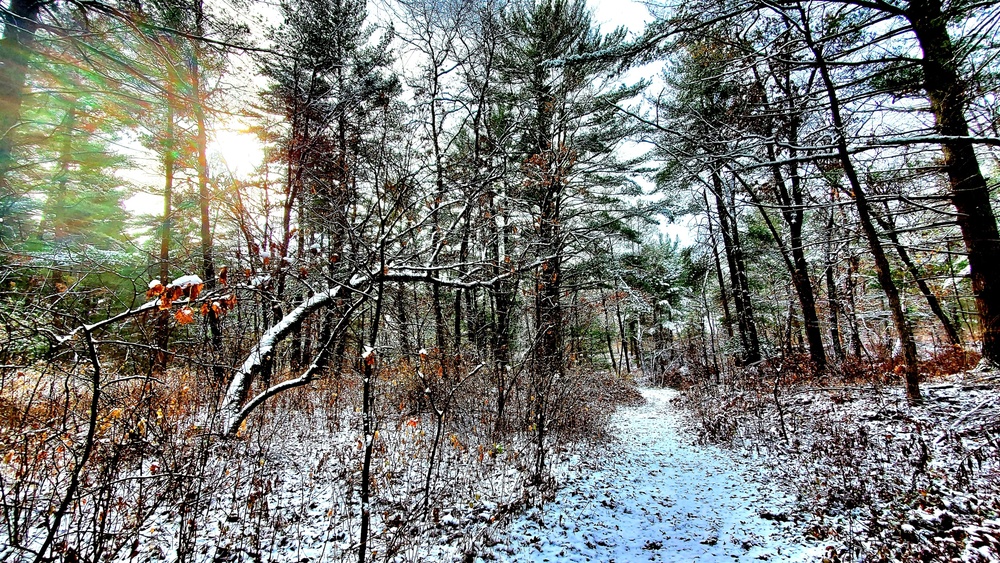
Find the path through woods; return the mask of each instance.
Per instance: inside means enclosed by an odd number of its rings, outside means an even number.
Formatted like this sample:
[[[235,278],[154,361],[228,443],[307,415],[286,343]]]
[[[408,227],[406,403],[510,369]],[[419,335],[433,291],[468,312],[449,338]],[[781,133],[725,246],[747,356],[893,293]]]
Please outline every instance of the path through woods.
[[[693,445],[678,411],[670,402],[677,391],[644,389],[645,405],[621,408],[612,418],[612,443],[572,461],[564,485],[550,504],[534,509],[513,523],[505,540],[493,548],[500,561],[597,561],[621,563],[633,561],[807,561],[821,556],[824,546],[814,543],[806,544],[794,524],[765,519],[761,515],[785,514],[792,500],[773,490],[750,470],[751,460],[737,460],[715,447]]]

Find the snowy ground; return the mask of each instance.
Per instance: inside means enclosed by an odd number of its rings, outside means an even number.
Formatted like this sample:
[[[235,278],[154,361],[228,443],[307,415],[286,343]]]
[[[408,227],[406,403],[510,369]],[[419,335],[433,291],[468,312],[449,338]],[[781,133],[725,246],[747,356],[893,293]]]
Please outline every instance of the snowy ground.
[[[780,522],[791,507],[791,499],[780,495],[758,477],[752,469],[712,446],[693,446],[678,407],[670,404],[677,391],[644,389],[645,405],[619,408],[607,433],[615,438],[586,454],[573,456],[557,478],[562,484],[553,501],[532,510],[515,520],[493,548],[496,559],[503,561],[597,561],[621,563],[631,561],[807,561],[821,556],[825,547],[817,544],[805,545],[793,524]]]
[[[683,393],[684,410],[692,413],[692,427],[701,442],[720,443],[751,459],[800,501],[789,513],[805,526],[807,535],[837,548],[827,556],[836,561],[932,561],[1000,563],[1000,439],[1000,404],[997,400],[1000,378],[993,372],[964,372],[938,377],[922,385],[924,400],[920,405],[910,405],[901,386],[804,379],[775,389],[770,376],[757,383],[743,379],[742,386],[692,388]]]

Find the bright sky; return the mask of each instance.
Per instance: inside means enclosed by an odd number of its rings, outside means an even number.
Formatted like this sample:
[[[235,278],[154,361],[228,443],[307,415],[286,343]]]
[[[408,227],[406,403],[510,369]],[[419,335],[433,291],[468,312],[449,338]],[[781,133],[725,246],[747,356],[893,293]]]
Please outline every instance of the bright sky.
[[[644,5],[632,0],[590,0],[589,4],[593,7],[595,22],[601,25],[603,31],[607,32],[618,26],[624,26],[634,33],[638,34],[643,30],[645,22],[650,18],[648,10]]]
[[[244,177],[253,172],[263,158],[262,147],[254,135],[245,131],[247,125],[236,120],[217,124],[210,136],[209,155],[211,165],[215,170],[221,165],[237,177]],[[589,0],[594,12],[594,21],[601,26],[603,31],[608,32],[619,26],[625,26],[634,34],[641,33],[649,16],[648,10],[641,4],[632,0]],[[162,213],[162,197],[149,193],[139,193],[126,201],[126,207],[132,211],[157,215]],[[128,176],[140,187],[150,186],[153,191],[160,189],[162,181],[154,161],[149,161],[150,166]]]
[[[607,32],[619,26],[625,26],[632,34],[640,34],[643,30],[646,22],[651,19],[650,13],[644,4],[630,0],[591,0],[590,3],[593,8],[595,22],[601,25],[603,31]],[[695,217],[686,216],[678,218],[678,223],[668,223],[664,219],[660,219],[659,231],[665,239],[671,240],[679,238],[681,246],[688,246],[694,242]],[[640,68],[629,73],[628,79],[636,79],[643,78],[642,73],[644,69]]]

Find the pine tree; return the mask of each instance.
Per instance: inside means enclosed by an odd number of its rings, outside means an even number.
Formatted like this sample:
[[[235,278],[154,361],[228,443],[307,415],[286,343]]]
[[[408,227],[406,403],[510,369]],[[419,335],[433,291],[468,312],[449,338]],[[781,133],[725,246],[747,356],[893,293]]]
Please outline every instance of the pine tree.
[[[505,77],[513,86],[513,111],[520,111],[516,150],[512,155],[520,167],[523,180],[519,195],[530,220],[532,254],[538,264],[534,274],[533,346],[531,368],[532,421],[536,444],[534,475],[537,480],[544,474],[546,443],[556,406],[557,386],[566,374],[564,347],[565,316],[563,302],[566,268],[578,249],[570,243],[597,223],[614,223],[607,214],[597,221],[592,214],[607,213],[617,200],[613,194],[636,187],[622,176],[635,168],[636,162],[617,162],[614,149],[629,132],[616,106],[636,94],[640,87],[610,87],[618,69],[606,61],[588,60],[579,56],[621,45],[625,30],[619,29],[606,36],[593,24],[585,3],[580,0],[540,0],[515,4],[505,16],[510,35],[500,58]]]

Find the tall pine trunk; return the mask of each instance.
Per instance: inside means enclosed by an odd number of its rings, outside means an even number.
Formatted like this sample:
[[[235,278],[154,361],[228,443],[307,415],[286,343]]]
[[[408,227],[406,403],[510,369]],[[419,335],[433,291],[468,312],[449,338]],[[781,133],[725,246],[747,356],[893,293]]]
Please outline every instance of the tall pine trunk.
[[[834,221],[835,213],[831,207],[826,227],[826,237],[824,250],[825,276],[827,291],[830,336],[835,356],[838,361],[843,360],[845,356],[841,339],[840,318],[839,314],[840,308],[840,302],[835,277],[835,252],[833,248]]]
[[[813,39],[804,10],[799,3],[798,8],[802,18],[804,38],[813,55],[825,87],[829,103],[829,112],[835,129],[837,154],[844,173],[848,181],[862,228],[872,254],[878,280],[885,294],[891,312],[894,325],[901,343],[904,357],[904,375],[907,397],[911,403],[918,403],[922,401],[920,390],[916,347],[911,328],[905,314],[900,293],[893,279],[889,263],[875,227],[867,197],[851,158],[847,145],[846,128],[842,117],[840,100],[825,57]]]
[[[173,187],[175,172],[176,153],[174,95],[174,82],[169,72],[166,87],[166,105],[165,128],[163,143],[164,190],[163,195],[163,213],[161,223],[159,258],[159,278],[164,286],[170,282],[170,259],[171,236],[173,228]],[[166,369],[168,361],[169,329],[170,311],[159,311],[157,322],[157,348],[155,362],[156,369]]]
[[[815,295],[805,255],[803,239],[804,209],[803,190],[797,165],[792,161],[789,173],[792,188],[789,192],[783,175],[778,165],[772,165],[772,173],[779,196],[783,206],[781,214],[788,228],[791,259],[790,273],[802,313],[811,360],[816,368],[823,369],[826,365],[826,358],[815,300]],[[790,145],[797,143],[797,126],[792,126]],[[768,145],[769,159],[776,161],[773,147]],[[796,157],[795,151],[790,151],[790,158]]]
[[[30,51],[35,41],[35,32],[38,26],[37,17],[44,3],[33,0],[11,0],[9,8],[0,12],[0,20],[4,24],[3,37],[0,41],[0,206],[9,205],[8,198],[16,197],[10,183],[9,174],[14,165],[14,138],[20,123],[21,106],[24,99],[29,57]]]
[[[200,41],[195,38],[191,44],[192,51],[191,66],[191,82],[194,111],[196,121],[197,169],[199,196],[200,230],[203,277],[206,289],[214,289],[216,280],[212,234],[210,216],[211,198],[207,150],[207,129],[205,107],[205,94],[202,82],[202,51]],[[211,337],[212,371],[215,381],[221,383],[225,376],[220,356],[223,344],[220,319],[214,308],[209,307],[207,317]],[[204,6],[202,0],[195,0],[195,33],[199,37],[204,36]]]
[[[734,336],[733,330],[732,315],[729,302],[729,293],[727,292],[718,249],[718,243],[714,232],[713,223],[711,215],[711,207],[706,193],[702,192],[706,213],[708,217],[707,223],[710,244],[711,246],[717,281],[719,285],[720,297],[723,309],[723,324],[730,339]]]
[[[741,360],[744,364],[750,364],[761,360],[758,335],[751,302],[748,279],[743,251],[739,242],[739,235],[734,214],[726,201],[726,191],[718,170],[712,170],[713,188],[726,257],[729,268],[733,299],[743,354]]]
[[[991,205],[989,188],[982,174],[972,143],[968,141],[954,140],[942,143],[944,170],[948,177],[958,222],[969,257],[970,275],[982,332],[982,354],[984,359],[993,364],[1000,364],[1000,235]],[[969,135],[969,127],[964,111],[967,100],[965,82],[959,77],[957,65],[960,58],[947,29],[948,20],[941,0],[911,0],[906,15],[912,26],[923,53],[922,64],[924,83],[939,134],[949,137],[965,137]]]

